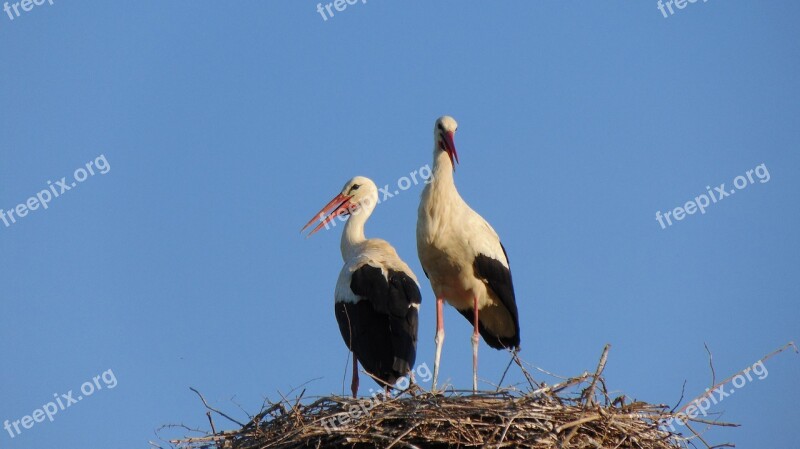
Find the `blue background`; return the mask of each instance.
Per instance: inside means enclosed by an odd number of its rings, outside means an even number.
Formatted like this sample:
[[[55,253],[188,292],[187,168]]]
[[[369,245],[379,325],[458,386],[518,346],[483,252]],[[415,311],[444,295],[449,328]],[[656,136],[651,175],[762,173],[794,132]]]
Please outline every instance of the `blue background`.
[[[711,381],[704,342],[712,349],[718,381],[798,336],[800,146],[799,3],[790,0],[697,2],[665,19],[653,1],[557,2],[371,1],[354,5],[324,21],[313,1],[167,2],[73,2],[55,0],[14,19],[0,14],[0,208],[8,210],[102,154],[112,167],[9,227],[0,226],[0,421],[18,419],[110,368],[119,382],[12,439],[0,429],[0,448],[146,447],[161,424],[208,428],[203,406],[188,387],[196,387],[216,406],[245,420],[236,403],[254,415],[263,401],[307,382],[308,395],[341,394],[347,354],[333,315],[333,288],[340,268],[339,227],[305,240],[298,229],[355,174],[391,185],[431,161],[433,122],[439,115],[452,114],[461,124],[455,141],[462,160],[455,177],[462,196],[496,228],[509,251],[521,315],[524,360],[564,376],[593,370],[605,342],[613,345],[606,373],[611,389],[645,401],[675,404],[686,379],[686,399],[701,394]],[[800,357],[789,351],[766,362],[768,378],[748,384],[711,410],[744,427],[708,433],[711,443],[735,442],[739,448],[797,448]],[[390,240],[421,279],[423,298],[418,362],[433,365],[434,299],[416,257],[414,232],[420,184],[379,205],[366,234]],[[669,210],[764,163],[771,181],[755,184],[665,230],[655,221],[655,212]],[[442,376],[460,389],[470,386],[469,324],[448,308]],[[480,377],[497,383],[509,356],[481,345]],[[512,370],[506,384],[523,382],[520,370]],[[364,380],[362,394],[375,386]]]

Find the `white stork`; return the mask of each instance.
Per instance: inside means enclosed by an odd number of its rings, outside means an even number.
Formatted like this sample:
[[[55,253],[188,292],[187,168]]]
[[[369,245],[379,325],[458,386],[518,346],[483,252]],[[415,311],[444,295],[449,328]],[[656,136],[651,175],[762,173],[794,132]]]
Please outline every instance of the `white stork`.
[[[457,124],[453,117],[443,116],[436,121],[434,132],[434,164],[432,180],[423,191],[419,208],[416,233],[419,258],[437,299],[437,326],[433,384],[436,388],[442,346],[444,339],[443,304],[444,300],[456,308],[475,327],[472,337],[473,359],[473,391],[477,391],[477,373],[479,333],[491,348],[518,350],[520,342],[518,313],[507,254],[497,234],[487,221],[469,207],[459,194],[454,183],[454,169],[458,159],[454,141]]]
[[[412,369],[415,362],[418,324],[418,312],[421,300],[417,279],[407,264],[402,261],[392,246],[382,239],[365,239],[364,226],[378,202],[378,190],[374,182],[367,178],[358,176],[347,182],[340,193],[306,224],[304,230],[317,220],[322,220],[308,235],[313,234],[339,215],[350,215],[342,233],[341,250],[344,264],[337,281],[335,292],[335,314],[344,341],[353,354],[353,377],[351,386],[353,397],[357,397],[358,385],[358,363],[388,391],[400,377],[407,375]]]

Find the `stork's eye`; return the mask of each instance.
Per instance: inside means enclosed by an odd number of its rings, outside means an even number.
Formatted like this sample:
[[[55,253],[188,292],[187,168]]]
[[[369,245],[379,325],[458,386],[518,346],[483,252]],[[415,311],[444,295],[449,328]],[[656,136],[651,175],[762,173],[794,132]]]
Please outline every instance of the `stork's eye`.
[[[360,187],[360,185],[356,184],[351,187],[350,192],[351,194],[354,191],[359,189]]]

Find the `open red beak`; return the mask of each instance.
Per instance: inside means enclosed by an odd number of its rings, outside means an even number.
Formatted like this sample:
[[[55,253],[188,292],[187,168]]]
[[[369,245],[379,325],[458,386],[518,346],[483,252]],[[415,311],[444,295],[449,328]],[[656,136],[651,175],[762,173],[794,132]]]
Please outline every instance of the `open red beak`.
[[[324,226],[339,215],[349,213],[350,201],[351,197],[341,194],[340,194],[335,197],[314,216],[301,230],[301,233],[317,220],[321,220],[321,222],[306,236],[309,237],[318,231]]]
[[[457,163],[459,163],[458,156],[454,142],[454,132],[445,132],[444,135],[444,149],[447,153],[450,159],[453,166],[454,170]]]

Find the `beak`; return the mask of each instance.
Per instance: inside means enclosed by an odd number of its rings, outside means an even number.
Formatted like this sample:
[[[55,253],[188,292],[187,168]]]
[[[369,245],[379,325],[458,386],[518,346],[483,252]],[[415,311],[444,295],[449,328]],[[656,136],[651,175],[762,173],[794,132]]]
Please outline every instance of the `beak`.
[[[318,219],[322,221],[306,236],[309,237],[318,231],[324,226],[339,215],[344,214],[349,214],[350,199],[353,198],[342,194],[340,194],[335,197],[314,216],[301,230],[302,233],[305,230]]]
[[[458,156],[454,142],[454,132],[446,132],[443,137],[444,139],[444,149],[447,153],[455,171],[455,167],[459,162]]]

